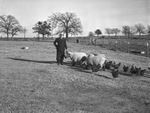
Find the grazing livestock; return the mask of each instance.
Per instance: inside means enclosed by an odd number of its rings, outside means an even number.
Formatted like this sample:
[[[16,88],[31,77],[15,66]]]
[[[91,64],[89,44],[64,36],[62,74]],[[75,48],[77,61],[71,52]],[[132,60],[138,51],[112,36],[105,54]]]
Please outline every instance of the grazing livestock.
[[[138,76],[144,76],[144,74],[146,71],[146,69],[142,69],[140,68],[142,67],[138,68],[137,67],[132,65],[131,70],[130,68],[130,73],[133,74],[134,74]]]
[[[93,55],[95,54],[92,54],[88,55],[85,61],[84,60],[82,64],[84,64],[91,67],[91,68],[93,72],[97,72],[99,68],[103,68],[104,71],[105,67],[104,69],[104,64],[106,60],[106,59],[104,54],[99,54]]]
[[[136,74],[136,71],[137,73],[135,66],[134,68],[134,64],[133,64],[130,70],[131,75],[132,74]]]
[[[113,69],[118,69],[120,67],[121,63],[120,62],[117,64],[114,62],[112,66],[115,68]]]
[[[136,75],[140,76],[144,76],[144,74],[146,71],[146,69],[136,68],[137,72]]]
[[[114,69],[113,68],[112,73],[113,78],[117,78],[119,76],[119,72],[118,69]]]
[[[144,76],[144,74],[146,71],[146,69],[142,69],[144,70],[140,70],[140,76]]]
[[[137,72],[136,75],[140,76],[144,76],[144,74],[146,71],[146,69],[137,68]]]
[[[112,70],[113,69],[118,69],[121,65],[120,61],[117,65],[115,61],[114,62],[112,61],[107,62],[106,60],[105,64],[105,68],[108,69]]]
[[[133,69],[133,71],[131,71],[131,74],[134,74],[139,76],[140,74],[140,72],[141,68],[137,68],[136,65]]]
[[[139,68],[135,67],[136,73],[134,73],[138,76],[140,76],[141,70],[141,68]]]
[[[124,70],[122,71],[127,72],[129,68],[129,66],[125,66],[124,64],[123,69]]]
[[[109,61],[109,63],[106,59],[105,63],[105,67],[106,69],[110,69],[112,65],[112,61]]]
[[[69,56],[72,61],[72,66],[76,66],[74,65],[78,62],[81,62],[85,60],[87,56],[87,54],[83,52],[72,52],[66,51],[66,55],[65,56],[67,59]]]

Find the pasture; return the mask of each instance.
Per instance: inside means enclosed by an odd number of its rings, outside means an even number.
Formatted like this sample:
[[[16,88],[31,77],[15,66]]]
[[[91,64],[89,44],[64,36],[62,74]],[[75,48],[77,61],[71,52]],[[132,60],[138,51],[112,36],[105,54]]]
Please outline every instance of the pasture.
[[[52,41],[48,42],[35,42],[34,45],[32,41],[0,41],[0,112],[3,113],[150,113],[150,74],[148,71],[145,76],[129,76],[120,74],[118,78],[114,79],[109,71],[105,71],[91,72],[91,70],[82,70],[77,66],[73,67],[71,64],[70,59],[64,59],[64,65],[57,65],[55,56],[56,52],[55,48],[53,45]],[[149,66],[150,68],[150,58],[126,53],[118,51],[111,51],[104,48],[98,46],[84,45],[79,44],[75,43],[67,42],[69,51],[76,51],[90,53],[102,53],[106,55],[106,59],[115,61],[123,64],[130,65],[134,64],[145,69]],[[24,46],[30,47],[26,50],[20,48]]]
[[[139,51],[143,51],[146,53],[144,54],[138,54],[138,55],[150,57],[150,38],[146,37],[143,37],[145,36],[136,39],[132,38],[119,37],[119,36],[117,37],[109,37],[103,38],[99,37],[95,37],[96,41],[95,45],[98,46],[102,46],[100,47],[106,48],[111,50],[115,50],[119,51],[128,52],[130,53],[132,50]],[[80,43],[85,44],[90,44],[90,45],[92,44],[90,38],[86,37],[82,38],[82,37],[77,38],[80,40]],[[70,38],[71,43],[72,42],[76,42],[77,41],[73,39],[75,38]],[[148,47],[147,45],[148,42]]]

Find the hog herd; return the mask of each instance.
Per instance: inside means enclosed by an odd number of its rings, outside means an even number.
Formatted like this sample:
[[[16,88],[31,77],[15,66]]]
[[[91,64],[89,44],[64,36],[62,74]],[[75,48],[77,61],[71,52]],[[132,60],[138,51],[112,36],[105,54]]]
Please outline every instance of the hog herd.
[[[79,64],[81,69],[83,70],[87,70],[91,69],[92,71],[93,72],[109,70],[111,73],[113,78],[115,78],[119,77],[120,72],[122,74],[124,74],[130,76],[134,75],[137,76],[144,76],[144,75],[148,68],[148,71],[150,71],[149,66],[147,69],[143,69],[140,67],[135,66],[134,64],[130,66],[128,65],[123,65],[121,62],[117,63],[114,61],[108,61],[105,56],[104,54],[91,54],[87,55],[86,53],[82,52],[71,52],[67,50],[66,50],[65,54],[65,58],[70,58],[72,63],[72,66],[74,66],[78,64]]]

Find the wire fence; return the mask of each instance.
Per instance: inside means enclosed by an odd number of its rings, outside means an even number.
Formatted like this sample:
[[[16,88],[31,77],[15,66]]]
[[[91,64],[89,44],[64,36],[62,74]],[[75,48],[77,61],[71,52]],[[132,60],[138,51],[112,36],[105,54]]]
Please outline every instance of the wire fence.
[[[109,49],[110,50],[117,51],[121,51],[130,53],[139,55],[143,56],[150,57],[150,38],[135,38],[137,39],[131,38],[124,38],[120,37],[116,38],[108,37],[110,38],[105,38],[89,37],[73,37],[68,39],[69,42],[82,44],[89,45],[98,46]],[[0,41],[34,41],[32,42],[38,41],[51,42],[55,39],[51,38],[46,38],[43,40],[44,39],[39,39],[35,37],[33,39],[33,37],[31,38],[15,38],[11,39],[10,37],[10,39],[4,38],[0,38]]]
[[[89,45],[98,46],[109,49],[110,50],[117,51],[121,51],[130,53],[143,56],[150,57],[150,39],[136,39],[120,38],[97,38],[99,39],[85,37],[82,37],[78,38],[71,38],[67,41],[74,43],[77,43]]]

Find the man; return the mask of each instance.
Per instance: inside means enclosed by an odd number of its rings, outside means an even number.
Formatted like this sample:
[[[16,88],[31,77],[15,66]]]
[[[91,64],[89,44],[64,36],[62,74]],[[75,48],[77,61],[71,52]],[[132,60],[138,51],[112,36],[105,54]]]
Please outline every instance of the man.
[[[64,53],[65,55],[65,49],[67,49],[66,39],[64,38],[63,38],[62,34],[59,34],[59,38],[56,38],[54,42],[53,42],[55,46],[57,51],[56,58],[58,65],[60,64],[63,65],[63,61],[65,56]]]

